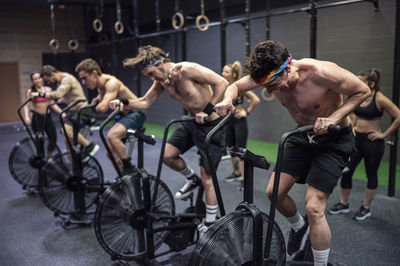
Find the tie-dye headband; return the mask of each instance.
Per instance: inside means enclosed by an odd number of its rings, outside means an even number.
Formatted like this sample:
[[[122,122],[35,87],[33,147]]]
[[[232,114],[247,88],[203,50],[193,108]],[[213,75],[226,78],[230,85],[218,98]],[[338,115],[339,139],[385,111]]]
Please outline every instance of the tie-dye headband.
[[[282,65],[282,66],[278,69],[273,70],[266,75],[261,79],[260,80],[257,84],[264,86],[270,82],[278,77],[278,76],[285,68],[291,61],[292,59],[292,55],[291,57],[290,53],[287,59]]]

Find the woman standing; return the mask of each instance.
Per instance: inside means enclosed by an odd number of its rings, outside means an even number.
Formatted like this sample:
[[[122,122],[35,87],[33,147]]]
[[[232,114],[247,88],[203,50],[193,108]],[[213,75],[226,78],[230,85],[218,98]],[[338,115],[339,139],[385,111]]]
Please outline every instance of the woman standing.
[[[231,121],[225,128],[226,136],[226,143],[228,147],[237,146],[242,148],[246,148],[247,136],[248,135],[247,122],[246,117],[253,111],[256,106],[260,101],[259,97],[251,91],[248,91],[242,96],[237,97],[234,101],[233,104],[235,107],[234,119],[233,117]],[[241,65],[239,61],[235,61],[235,62],[231,64],[225,65],[222,72],[222,76],[231,84],[240,79],[241,77],[242,69]],[[244,164],[238,157],[231,157],[232,163],[234,169],[232,174],[224,179],[229,182],[243,180],[243,176]],[[250,104],[246,111],[243,105],[244,99],[248,100]]]
[[[25,122],[29,127],[31,124],[33,130],[35,134],[41,131],[45,131],[47,135],[49,140],[49,144],[47,148],[47,154],[50,155],[52,154],[56,146],[57,139],[57,135],[55,127],[50,114],[46,114],[46,109],[48,105],[52,102],[52,100],[40,97],[35,97],[31,102],[31,104],[25,106],[24,111],[24,118]],[[51,91],[50,87],[43,86],[43,80],[40,74],[41,73],[33,72],[30,77],[33,84],[26,94],[27,99],[30,98],[31,92],[42,92],[46,93]],[[58,105],[54,105],[50,108],[59,113],[62,111]],[[32,118],[30,115],[30,110],[32,113]]]
[[[380,72],[376,69],[367,69],[360,72],[358,76],[362,81],[368,85],[372,93],[359,107],[354,110],[353,123],[355,135],[355,145],[356,150],[351,156],[348,165],[349,171],[343,174],[341,181],[341,194],[340,201],[330,209],[329,214],[349,213],[349,208],[348,199],[350,195],[352,187],[352,177],[360,161],[364,158],[365,162],[365,167],[368,181],[363,204],[353,216],[354,220],[363,220],[371,215],[370,206],[376,193],[378,185],[378,169],[384,153],[384,138],[390,135],[400,124],[400,109],[380,91]],[[394,119],[390,126],[383,132],[381,131],[380,122],[384,112],[386,112]]]

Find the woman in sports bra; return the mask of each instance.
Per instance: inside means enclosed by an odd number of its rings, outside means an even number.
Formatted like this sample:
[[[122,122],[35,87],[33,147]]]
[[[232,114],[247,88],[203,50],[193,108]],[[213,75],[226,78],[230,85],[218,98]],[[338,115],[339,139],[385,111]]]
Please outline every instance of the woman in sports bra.
[[[363,203],[357,212],[352,216],[356,220],[363,220],[371,215],[370,206],[375,195],[378,184],[378,169],[384,153],[384,138],[393,133],[400,124],[400,109],[388,98],[380,92],[380,72],[376,69],[367,69],[359,72],[358,77],[370,87],[372,93],[359,107],[354,110],[354,114],[351,115],[355,134],[355,151],[351,156],[348,165],[348,171],[343,174],[341,181],[341,194],[340,201],[330,209],[329,214],[349,213],[349,208],[348,199],[350,195],[352,187],[352,177],[360,161],[364,158],[366,172],[368,181]],[[382,132],[380,126],[380,122],[384,112],[387,112],[394,120],[386,130]]]
[[[240,147],[245,148],[246,146],[248,131],[247,126],[247,122],[246,117],[252,112],[256,106],[260,101],[259,97],[251,91],[247,91],[243,96],[240,96],[234,100],[233,105],[236,107],[234,117],[225,129],[226,135],[226,145],[229,147],[236,146]],[[242,69],[239,61],[235,61],[235,62],[231,64],[225,65],[222,72],[222,76],[231,84],[241,78]],[[225,178],[225,181],[229,182],[243,180],[243,171],[244,167],[243,162],[237,157],[232,157],[231,159],[234,170],[231,175]],[[246,111],[243,105],[244,99],[248,100],[250,104]]]
[[[24,118],[25,122],[28,126],[32,125],[32,130],[36,133],[39,131],[45,131],[47,135],[49,140],[49,144],[47,148],[48,154],[52,154],[56,145],[57,139],[57,135],[55,127],[50,114],[46,114],[46,109],[48,105],[52,102],[52,100],[40,97],[37,97],[32,100],[30,104],[26,105],[24,109]],[[26,98],[30,98],[30,92],[50,92],[52,88],[43,86],[43,80],[40,73],[35,72],[30,75],[31,80],[33,84],[26,94]],[[54,105],[50,108],[59,113],[62,111],[58,105]],[[32,117],[30,116],[30,112],[32,112]]]

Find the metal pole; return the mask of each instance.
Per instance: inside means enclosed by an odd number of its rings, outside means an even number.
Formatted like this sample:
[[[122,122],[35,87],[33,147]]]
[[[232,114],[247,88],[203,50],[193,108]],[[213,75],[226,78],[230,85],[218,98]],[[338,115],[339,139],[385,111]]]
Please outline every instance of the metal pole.
[[[267,13],[266,18],[266,26],[265,28],[266,40],[269,40],[270,38],[270,15],[269,17],[270,9],[270,0],[267,0],[266,5],[266,9]]]
[[[393,73],[393,83],[392,100],[397,107],[399,104],[400,77],[400,5],[399,1],[396,1],[395,40],[394,64]],[[398,131],[397,129],[392,133],[393,141],[390,147],[389,177],[388,192],[388,196],[393,197],[395,193],[396,170],[398,135]]]
[[[245,43],[246,47],[246,55],[247,57],[250,56],[251,37],[250,34],[250,0],[246,0],[245,3],[245,11],[247,20],[245,22],[246,39]]]
[[[221,62],[221,72],[226,63],[226,30],[227,22],[226,18],[225,5],[224,0],[219,0],[220,10],[221,19],[221,23],[220,30],[221,28],[220,35],[220,44]]]
[[[156,26],[156,30],[158,33],[161,29],[161,24],[159,5],[159,0],[155,0],[155,10]]]
[[[310,0],[310,8],[309,12],[310,16],[310,57],[312,58],[316,58],[316,54],[317,36],[317,17],[316,0]]]

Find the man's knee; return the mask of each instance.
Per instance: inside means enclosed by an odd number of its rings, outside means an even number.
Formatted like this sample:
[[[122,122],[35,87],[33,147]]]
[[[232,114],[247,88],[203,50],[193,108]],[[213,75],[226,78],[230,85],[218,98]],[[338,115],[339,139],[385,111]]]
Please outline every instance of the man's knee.
[[[323,218],[325,214],[324,213],[326,204],[326,200],[324,195],[315,195],[311,197],[309,197],[306,201],[306,211],[308,219],[310,223],[311,224],[318,221]]]

